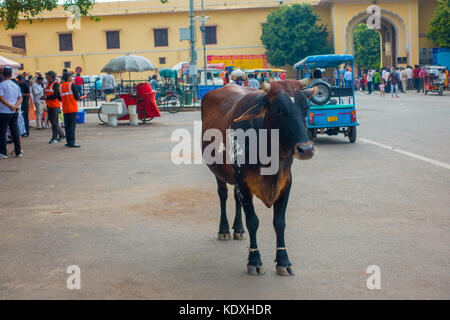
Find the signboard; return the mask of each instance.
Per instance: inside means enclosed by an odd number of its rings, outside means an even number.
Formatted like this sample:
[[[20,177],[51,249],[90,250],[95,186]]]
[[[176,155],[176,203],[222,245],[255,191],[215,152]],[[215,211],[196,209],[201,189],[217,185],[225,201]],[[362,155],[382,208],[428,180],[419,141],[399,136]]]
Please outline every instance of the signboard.
[[[207,64],[213,64],[224,63],[226,67],[233,66],[236,68],[245,69],[263,69],[267,68],[267,60],[266,55],[262,54],[263,55],[209,55],[207,58]]]
[[[180,41],[187,40],[191,40],[190,28],[181,28],[179,29],[180,37]]]
[[[406,64],[407,62],[407,57],[398,57],[397,59],[397,63],[400,64]]]

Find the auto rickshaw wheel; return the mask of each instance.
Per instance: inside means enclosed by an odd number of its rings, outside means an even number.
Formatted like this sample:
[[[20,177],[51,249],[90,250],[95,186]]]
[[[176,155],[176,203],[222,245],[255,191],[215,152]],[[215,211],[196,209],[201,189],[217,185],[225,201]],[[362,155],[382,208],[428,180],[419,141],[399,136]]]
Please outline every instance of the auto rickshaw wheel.
[[[348,134],[348,136],[350,143],[354,143],[356,141],[357,135],[357,130],[356,126],[352,126],[354,127],[349,127]]]

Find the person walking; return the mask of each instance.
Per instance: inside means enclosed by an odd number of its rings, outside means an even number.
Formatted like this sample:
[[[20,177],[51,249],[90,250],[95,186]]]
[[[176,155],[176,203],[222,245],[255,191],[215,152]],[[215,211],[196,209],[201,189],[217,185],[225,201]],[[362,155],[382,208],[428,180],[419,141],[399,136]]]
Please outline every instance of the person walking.
[[[399,98],[398,91],[399,85],[398,85],[400,80],[399,79],[396,72],[395,68],[393,68],[393,69],[389,76],[389,80],[391,87],[391,93],[393,99],[394,97],[394,93],[396,96],[396,98]]]
[[[385,86],[385,91],[386,93],[390,93],[392,89],[391,87],[391,83],[389,79],[390,79],[391,70],[388,68],[386,68],[383,73],[383,78]]]
[[[74,82],[72,82],[72,78],[70,74],[66,72],[62,77],[63,82],[59,89],[62,105],[64,116],[64,120],[66,136],[66,147],[73,148],[79,148],[79,145],[75,144],[75,140],[76,118],[78,110],[78,101],[80,100],[80,96],[78,91]]]
[[[45,103],[41,100],[44,95],[43,78],[42,76],[38,76],[34,82],[31,88],[31,91],[35,108],[36,120],[37,128],[38,130],[42,129],[43,125],[43,114],[45,106]]]
[[[74,82],[78,91],[78,92],[80,96],[82,95],[83,83],[84,81],[80,74],[81,73],[77,73],[75,79],[74,77]]]
[[[109,73],[103,77],[101,85],[102,90],[103,94],[107,95],[116,93],[115,92],[115,80],[111,73]]]
[[[403,92],[403,87],[401,79],[401,72],[399,68],[395,67],[393,67],[393,72],[395,72],[397,77],[398,83],[397,81],[398,88],[397,92]]]
[[[368,94],[372,94],[373,82],[373,75],[372,70],[369,69],[367,73],[367,80]]]
[[[160,88],[160,85],[157,79],[157,75],[153,75],[150,81],[150,85],[152,88],[152,90],[158,92]]]
[[[408,76],[406,71],[404,67],[401,67],[400,70],[401,75],[402,91],[404,94],[407,90],[407,82]]]
[[[373,78],[374,82],[374,90],[379,90],[380,78],[381,80],[380,75],[380,73],[379,72],[374,70],[374,74]]]
[[[420,89],[419,87],[420,83],[420,79],[419,74],[421,70],[419,65],[415,65],[415,68],[413,70],[413,75],[414,89],[417,90],[418,93]]]
[[[412,90],[413,86],[413,70],[411,66],[407,66],[406,70],[407,78],[407,90]]]
[[[344,75],[345,85],[346,83],[345,87],[350,88],[352,87],[353,77],[352,73],[347,67],[347,69]]]
[[[425,92],[425,82],[428,76],[428,72],[427,69],[423,68],[422,68],[419,73],[419,84],[417,92],[419,93],[421,92]]]
[[[249,77],[248,86],[252,88],[259,89],[260,87],[260,85],[257,79],[254,78],[253,74],[250,74]]]
[[[47,85],[44,91],[44,96],[40,99],[45,100],[47,108],[48,119],[51,124],[52,128],[52,137],[49,143],[52,144],[58,143],[60,140],[65,138],[64,134],[59,124],[59,114],[61,106],[60,100],[59,87],[60,85],[56,79],[56,74],[54,71],[50,71],[45,74],[47,81]]]
[[[2,71],[2,76],[3,80],[0,84],[0,159],[7,159],[7,139],[6,134],[8,126],[10,129],[14,144],[14,149],[16,157],[22,157],[22,153],[18,125],[18,117],[23,98],[20,88],[11,80],[12,74],[12,68],[8,67],[4,67]]]
[[[20,88],[22,94],[22,98],[21,111],[24,119],[25,127],[25,133],[21,136],[25,137],[29,137],[29,110],[30,104],[29,106],[30,92],[30,87],[26,78],[24,75],[18,75],[17,78],[18,84]]]
[[[381,80],[381,82],[379,86],[380,94],[380,98],[385,98],[385,87],[384,80]]]

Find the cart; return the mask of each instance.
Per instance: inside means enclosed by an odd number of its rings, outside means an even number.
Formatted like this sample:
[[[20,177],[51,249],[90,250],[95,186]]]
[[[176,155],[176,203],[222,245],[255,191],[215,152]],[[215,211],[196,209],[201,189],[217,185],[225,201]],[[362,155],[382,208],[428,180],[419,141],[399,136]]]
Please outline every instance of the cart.
[[[144,124],[151,121],[154,117],[161,117],[160,113],[155,100],[155,90],[154,92],[148,82],[136,84],[136,94],[121,94],[115,97],[117,98],[110,100],[121,102],[123,107],[123,113],[119,115],[118,120],[128,120],[129,118],[128,107],[131,105],[136,105],[136,112],[138,115],[138,119]],[[98,111],[98,118],[102,124],[106,124],[107,120],[106,116],[102,113],[101,106]]]
[[[178,74],[176,70],[168,68],[159,69],[159,73],[161,78],[162,84],[158,93],[157,105],[164,106],[165,110],[171,113],[176,113],[180,111],[184,104],[184,90],[180,87],[178,79]]]
[[[324,91],[313,99],[309,100],[309,108],[306,118],[306,123],[310,139],[316,138],[318,134],[337,135],[342,132],[346,138],[347,136],[352,144],[356,141],[358,123],[356,117],[354,86],[353,80],[351,87],[343,88],[326,84],[321,79],[322,75],[328,73],[333,74],[334,70],[339,70],[340,66],[345,65],[350,66],[352,70],[352,76],[354,80],[353,66],[354,58],[352,55],[341,55],[331,54],[327,55],[309,56],[295,64],[294,67],[297,71],[297,78],[306,71],[309,74],[313,74],[315,79],[312,84],[314,87],[315,81],[319,83],[319,91]],[[331,90],[331,99],[328,100],[328,90]]]

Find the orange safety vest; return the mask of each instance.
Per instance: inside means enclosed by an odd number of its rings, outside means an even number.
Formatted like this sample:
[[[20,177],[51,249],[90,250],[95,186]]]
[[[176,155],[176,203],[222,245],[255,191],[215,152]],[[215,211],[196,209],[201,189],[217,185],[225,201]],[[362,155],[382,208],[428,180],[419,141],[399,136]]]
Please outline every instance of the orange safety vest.
[[[44,92],[46,96],[50,96],[54,94],[54,88],[53,90],[54,85],[57,81],[55,80],[54,82],[50,83],[48,83],[44,91]],[[52,108],[60,108],[60,101],[57,99],[51,100],[45,99],[47,107]]]
[[[73,82],[65,82],[60,85],[60,94],[62,102],[62,108],[64,113],[73,113],[78,112],[78,104],[73,94],[72,87]]]

